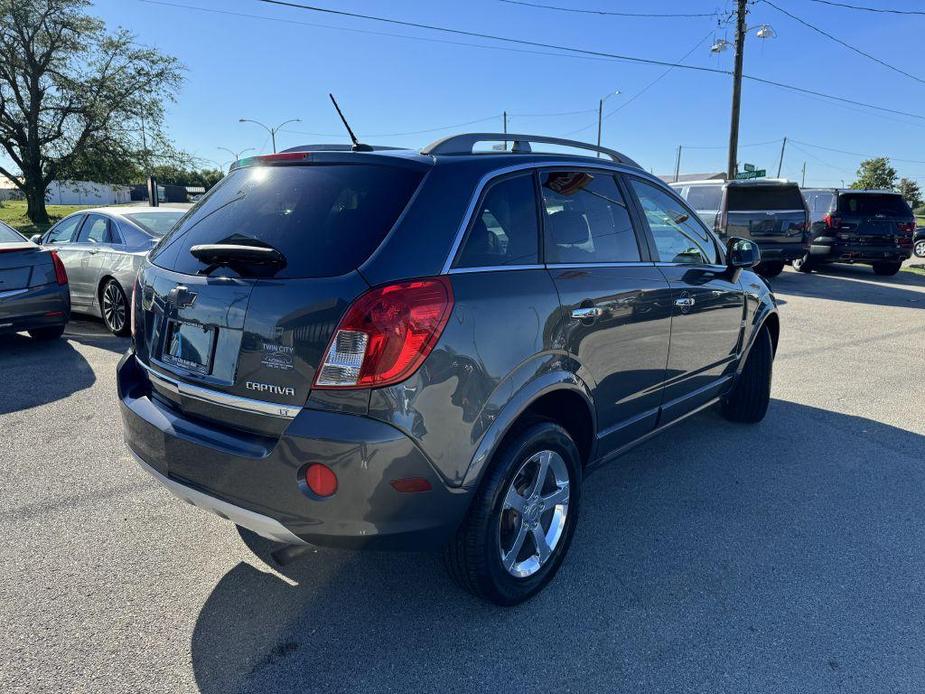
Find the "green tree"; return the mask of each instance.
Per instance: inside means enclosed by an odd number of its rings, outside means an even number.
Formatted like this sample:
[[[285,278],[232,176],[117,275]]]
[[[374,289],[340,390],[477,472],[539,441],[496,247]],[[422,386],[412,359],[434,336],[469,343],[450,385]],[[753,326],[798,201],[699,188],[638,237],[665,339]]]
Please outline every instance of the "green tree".
[[[921,206],[923,202],[920,186],[913,180],[906,178],[901,178],[897,186],[897,190],[911,207],[915,209]]]
[[[13,181],[27,199],[29,219],[34,223],[48,223],[45,198],[50,182],[85,168],[90,161],[107,161],[114,166],[123,166],[125,152],[141,152],[143,161],[151,147],[142,143],[142,127],[146,144],[163,138],[164,102],[172,99],[182,83],[182,68],[176,59],[151,48],[140,46],[128,30],[108,33],[102,21],[86,14],[90,0],[0,0],[0,144],[19,172],[0,167],[0,173]]]
[[[858,179],[850,186],[854,189],[894,189],[897,175],[896,171],[891,165],[888,157],[879,157],[862,161],[857,172]]]

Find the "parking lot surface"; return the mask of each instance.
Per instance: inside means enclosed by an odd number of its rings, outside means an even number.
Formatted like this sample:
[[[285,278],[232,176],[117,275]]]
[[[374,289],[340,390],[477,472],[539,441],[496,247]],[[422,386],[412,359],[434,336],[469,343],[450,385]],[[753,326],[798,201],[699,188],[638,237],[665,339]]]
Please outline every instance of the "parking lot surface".
[[[280,571],[269,561],[267,543],[172,497],[135,466],[123,444],[115,391],[114,366],[129,342],[105,334],[99,321],[74,320],[64,340],[44,345],[20,336],[0,340],[0,494],[0,625],[0,691],[406,692],[413,691],[839,692],[844,691],[920,692],[925,690],[925,414],[925,275],[876,278],[868,267],[841,267],[808,277],[789,270],[772,282],[781,304],[782,331],[770,411],[759,426],[734,425],[707,411],[637,448],[587,480],[575,542],[557,579],[531,602],[509,610],[481,603],[452,585],[435,556],[320,550]]]

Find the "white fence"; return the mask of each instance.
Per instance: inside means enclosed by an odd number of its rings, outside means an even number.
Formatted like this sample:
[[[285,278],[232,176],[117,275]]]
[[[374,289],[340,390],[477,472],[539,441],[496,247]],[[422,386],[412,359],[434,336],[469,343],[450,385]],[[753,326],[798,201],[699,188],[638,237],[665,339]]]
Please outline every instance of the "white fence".
[[[95,205],[122,204],[130,202],[130,187],[126,186],[77,181],[56,181],[51,183],[47,191],[46,200],[48,204]]]

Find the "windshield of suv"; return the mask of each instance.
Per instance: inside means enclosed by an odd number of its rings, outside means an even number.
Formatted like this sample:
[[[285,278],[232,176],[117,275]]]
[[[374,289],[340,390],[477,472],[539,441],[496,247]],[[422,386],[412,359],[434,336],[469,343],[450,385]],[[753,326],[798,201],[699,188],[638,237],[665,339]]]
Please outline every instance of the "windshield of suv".
[[[840,193],[838,203],[838,215],[862,215],[871,216],[880,214],[891,216],[912,217],[912,210],[899,194],[884,193]]]
[[[188,215],[152,252],[151,259],[156,265],[187,274],[195,274],[206,266],[190,254],[190,248],[197,244],[246,243],[273,247],[285,257],[287,265],[274,276],[282,278],[335,276],[350,272],[364,262],[383,239],[407,204],[422,178],[422,171],[406,167],[360,164],[316,164],[279,166],[252,166],[233,171],[214,187]]]
[[[699,185],[697,186],[690,186],[686,198],[689,205],[698,211],[718,211],[721,205],[722,193],[722,185]]]
[[[159,212],[135,212],[123,213],[123,216],[142,228],[148,234],[155,237],[160,237],[169,232],[179,219],[185,214],[185,210],[174,210]]]
[[[804,210],[804,202],[801,192],[796,184],[790,185],[748,185],[742,186],[730,185],[727,190],[727,210],[731,212],[738,211],[761,211]]]

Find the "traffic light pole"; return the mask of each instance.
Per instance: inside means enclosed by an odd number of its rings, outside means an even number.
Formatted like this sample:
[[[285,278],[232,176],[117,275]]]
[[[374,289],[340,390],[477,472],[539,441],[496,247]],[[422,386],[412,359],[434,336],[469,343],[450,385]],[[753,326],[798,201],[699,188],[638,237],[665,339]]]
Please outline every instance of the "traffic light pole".
[[[737,22],[735,50],[732,104],[729,143],[729,154],[727,170],[727,179],[734,180],[737,172],[737,154],[743,63],[744,48],[746,29],[747,0],[737,0]]]

